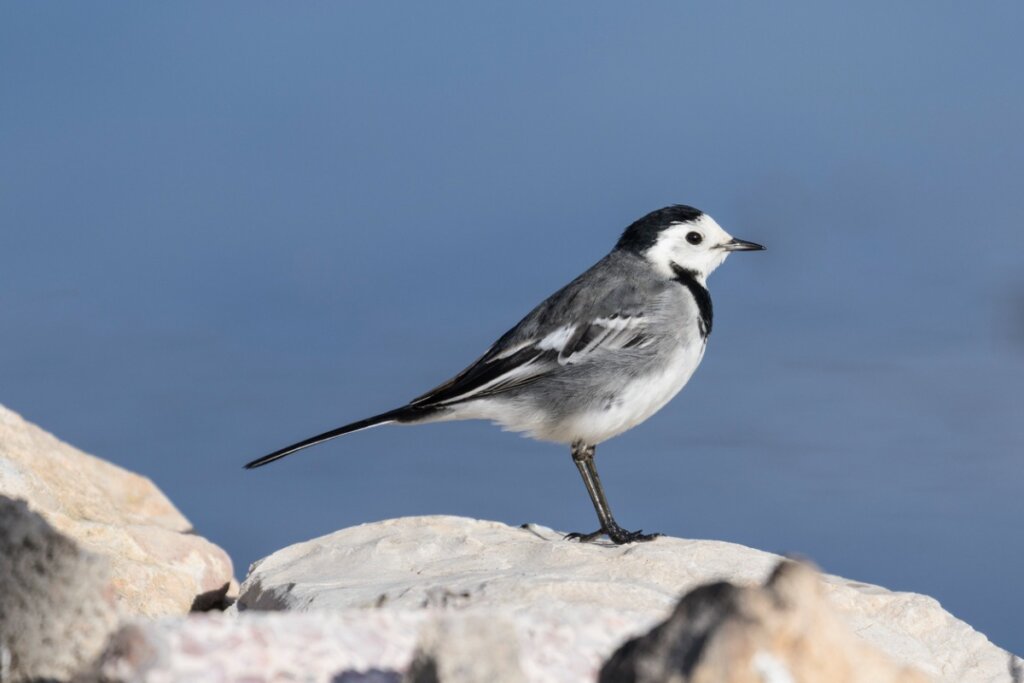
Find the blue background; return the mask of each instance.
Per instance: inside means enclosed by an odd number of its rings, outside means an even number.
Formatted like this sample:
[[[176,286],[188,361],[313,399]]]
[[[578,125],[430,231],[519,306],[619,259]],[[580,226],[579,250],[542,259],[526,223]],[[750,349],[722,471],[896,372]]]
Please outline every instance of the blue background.
[[[640,3],[468,3],[23,3],[0,8],[0,401],[81,448],[153,477],[204,534],[230,551],[242,576],[248,563],[287,544],[362,522],[413,514],[447,513],[588,531],[594,515],[566,448],[524,440],[476,422],[363,432],[254,473],[241,463],[299,438],[393,407],[452,375],[544,297],[603,255],[628,223],[652,208],[683,201],[707,210],[734,235],[769,245],[766,253],[734,255],[710,280],[717,320],[705,362],[682,395],[646,424],[598,449],[598,459],[615,513],[624,526],[805,554],[828,571],[896,589],[929,593],[1002,646],[1024,653],[1021,522],[1024,517],[1024,259],[1023,6],[1019,3]]]

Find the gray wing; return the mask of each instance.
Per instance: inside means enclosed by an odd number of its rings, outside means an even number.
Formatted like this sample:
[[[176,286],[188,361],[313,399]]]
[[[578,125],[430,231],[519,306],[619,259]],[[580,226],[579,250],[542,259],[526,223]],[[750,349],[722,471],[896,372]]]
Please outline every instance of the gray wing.
[[[658,290],[652,291],[653,283],[630,268],[606,258],[564,288],[547,299],[504,335],[479,359],[452,379],[412,401],[412,406],[444,406],[471,399],[498,394],[534,381],[565,366],[599,360],[608,354],[645,347],[652,342],[652,326],[656,321]]]

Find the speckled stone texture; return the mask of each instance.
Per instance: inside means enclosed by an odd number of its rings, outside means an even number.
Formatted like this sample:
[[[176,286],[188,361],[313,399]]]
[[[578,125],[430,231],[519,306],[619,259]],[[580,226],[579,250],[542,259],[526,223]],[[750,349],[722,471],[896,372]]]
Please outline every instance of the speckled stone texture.
[[[443,683],[474,683],[482,679],[493,683],[593,681],[606,655],[627,635],[638,633],[642,624],[607,609],[579,609],[567,614],[525,614],[503,609],[430,610],[389,609],[348,609],[326,613],[276,613],[210,614],[129,624],[116,635],[92,672],[78,682],[132,682],[199,681],[221,683],[297,680],[313,683],[370,681],[397,681],[406,676],[417,683],[427,683],[431,669],[443,676]],[[433,660],[433,668],[423,665]]]
[[[0,405],[0,494],[28,501],[29,507],[44,517],[49,524],[88,551],[108,560],[114,592],[122,610],[129,614],[156,616],[187,613],[190,609],[212,608],[222,601],[232,577],[231,560],[223,550],[194,532],[189,522],[149,479],[84,453],[63,442]]]

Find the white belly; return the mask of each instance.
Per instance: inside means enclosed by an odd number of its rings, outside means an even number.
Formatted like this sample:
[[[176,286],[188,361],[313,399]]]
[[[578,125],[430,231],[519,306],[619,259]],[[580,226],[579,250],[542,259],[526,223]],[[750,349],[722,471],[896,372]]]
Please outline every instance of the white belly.
[[[448,414],[434,418],[440,420],[485,419],[497,423],[507,430],[524,433],[539,440],[570,444],[579,441],[589,444],[596,445],[622,433],[643,422],[663,407],[685,386],[702,359],[706,344],[700,343],[679,348],[661,372],[641,377],[624,386],[614,399],[605,405],[594,405],[558,418],[549,414],[537,403],[527,400],[507,400],[502,397],[487,398],[461,405]]]
[[[543,438],[563,443],[578,441],[594,445],[601,443],[642,423],[666,405],[687,383],[701,361],[705,347],[704,343],[687,348],[681,348],[662,372],[640,378],[626,386],[611,406],[597,408],[579,413],[564,420],[556,426],[551,435]]]

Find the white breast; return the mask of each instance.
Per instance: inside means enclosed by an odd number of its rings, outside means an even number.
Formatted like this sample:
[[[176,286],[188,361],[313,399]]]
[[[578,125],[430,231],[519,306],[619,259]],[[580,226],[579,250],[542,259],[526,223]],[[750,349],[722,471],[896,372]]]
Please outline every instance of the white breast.
[[[686,384],[701,361],[706,345],[703,341],[679,348],[661,372],[641,377],[627,385],[614,402],[608,407],[602,406],[567,417],[557,424],[549,426],[545,433],[536,435],[540,438],[563,443],[579,441],[590,444],[599,444],[640,424],[666,405]]]

